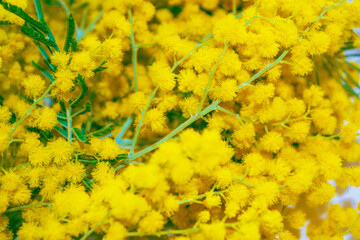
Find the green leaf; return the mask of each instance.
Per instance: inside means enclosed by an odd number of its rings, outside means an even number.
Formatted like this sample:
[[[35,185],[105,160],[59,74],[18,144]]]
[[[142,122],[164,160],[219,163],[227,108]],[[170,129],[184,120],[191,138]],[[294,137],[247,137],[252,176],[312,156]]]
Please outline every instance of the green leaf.
[[[80,75],[78,75],[77,80],[80,84],[82,90],[81,91],[80,95],[75,99],[73,100],[75,101],[69,101],[70,104],[74,107],[75,107],[75,105],[79,103],[86,95],[88,91],[88,87],[86,83],[84,78]]]
[[[66,109],[65,103],[62,101],[60,101],[60,106],[62,110],[62,112],[66,113],[67,110]],[[66,116],[66,115],[67,114],[63,115]]]
[[[93,132],[86,135],[87,138],[94,137],[100,137],[105,135],[111,132],[112,130],[112,125],[111,125],[104,127],[99,130]]]
[[[24,12],[24,10],[14,5],[0,1],[0,4],[8,11],[9,11],[18,16],[34,27],[43,32],[47,34],[49,33],[48,28],[43,24],[29,16],[28,14]]]
[[[56,66],[52,65],[51,62],[50,58],[43,47],[44,46],[39,45],[41,44],[39,43],[35,41],[34,41],[42,55],[44,59],[45,64],[53,71],[56,69]]]
[[[14,24],[8,21],[0,21],[0,25],[11,25]]]
[[[95,26],[98,21],[102,15],[102,12],[100,12],[96,19],[85,29],[83,28],[84,24],[83,23],[85,22],[85,18],[84,17],[81,25],[81,26],[78,30],[75,37],[76,41],[78,42],[88,33],[95,28]],[[76,11],[78,9],[73,9],[73,11]],[[85,17],[86,15],[83,16]],[[85,4],[87,4],[86,2]]]
[[[73,38],[71,41],[71,47],[72,51],[77,51],[78,49],[78,44],[77,40]]]
[[[333,73],[327,64],[323,60],[323,65],[325,70],[328,72],[330,76],[334,78],[338,83],[342,85],[345,90],[352,95],[353,95],[358,98],[360,98],[359,94],[356,93],[352,87],[347,84],[344,78],[344,77],[337,73],[339,75],[340,79]]]
[[[126,154],[119,154],[116,158],[116,160],[122,160],[127,158],[129,156]]]
[[[73,38],[75,31],[75,22],[73,17],[71,13],[70,15],[67,20],[68,20],[67,28],[67,32],[64,47],[64,51],[68,53],[70,49]]]
[[[45,21],[41,5],[41,0],[34,0],[35,4],[36,12],[38,19],[45,27],[47,30],[47,35],[48,33],[47,39],[48,39],[53,42],[54,42],[55,46],[54,47],[58,52],[59,50],[59,49],[57,45],[54,37],[52,33],[48,27]]]
[[[41,42],[42,43],[50,47],[55,47],[57,46],[55,42],[49,39],[45,38],[45,36],[40,32],[33,28],[29,27],[28,27],[24,25],[24,26],[21,27],[21,31],[26,35],[30,37],[35,41]]]
[[[58,123],[62,126],[66,128],[68,127],[67,124],[67,120],[59,119],[58,117]]]
[[[91,112],[92,108],[92,107],[90,102],[86,102],[83,109],[80,110],[72,115],[72,119],[73,118],[80,115],[84,114],[88,112]]]
[[[73,132],[78,140],[82,142],[87,142],[87,140],[85,136],[86,135],[83,135],[80,129],[76,128],[72,128]]]
[[[92,71],[95,73],[95,74],[104,70],[108,68],[103,66],[103,65],[107,63],[107,61],[103,61],[100,65],[99,67]]]
[[[67,139],[67,131],[66,131],[63,129],[57,126],[55,126],[55,128],[61,135]]]
[[[88,187],[90,189],[92,189],[91,182],[91,181],[86,178],[83,178],[83,182],[87,188]],[[95,164],[91,163],[91,165],[96,165],[96,162]]]
[[[37,64],[33,61],[32,60],[32,64],[42,72],[52,83],[55,79],[51,74],[52,73],[50,73],[46,70]]]

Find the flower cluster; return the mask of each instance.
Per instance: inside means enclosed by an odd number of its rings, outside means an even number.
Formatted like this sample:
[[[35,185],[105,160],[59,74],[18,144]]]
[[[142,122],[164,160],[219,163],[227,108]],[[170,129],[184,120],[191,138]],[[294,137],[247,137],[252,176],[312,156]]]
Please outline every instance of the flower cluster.
[[[328,203],[335,195],[339,195],[350,186],[360,187],[360,145],[357,141],[360,124],[359,65],[348,60],[347,50],[360,47],[360,38],[352,29],[360,26],[360,1],[266,0],[127,0],[115,1],[81,0],[61,1],[54,5],[52,1],[0,0],[0,239],[18,239],[23,240],[104,239],[113,240],[136,239],[213,240],[300,239],[300,229],[308,221],[307,234],[310,239],[341,239],[347,234],[360,239],[360,206],[342,206]]]

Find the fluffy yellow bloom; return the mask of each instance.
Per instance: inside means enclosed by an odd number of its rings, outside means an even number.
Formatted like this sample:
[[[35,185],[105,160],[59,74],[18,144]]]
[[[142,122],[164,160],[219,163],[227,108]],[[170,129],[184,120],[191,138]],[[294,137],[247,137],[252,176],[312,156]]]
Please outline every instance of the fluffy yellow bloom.
[[[330,46],[330,44],[331,40],[329,35],[324,32],[315,32],[311,34],[310,33],[309,39],[310,37],[309,45],[310,43],[309,53],[312,55],[319,55],[323,54],[327,51]]]
[[[303,115],[304,114],[306,110],[306,106],[304,101],[300,99],[295,98],[288,100],[289,109],[289,113],[290,111],[291,116],[295,117],[299,117]]]
[[[234,15],[230,14],[228,14],[216,22],[213,29],[214,37],[217,41],[222,42],[229,42],[232,44],[241,44],[245,42],[246,36],[246,31],[245,27]]]
[[[304,226],[306,222],[306,215],[302,210],[296,209],[291,209],[287,210],[288,215],[286,215],[286,220],[292,228],[297,229]]]
[[[119,11],[114,10],[112,11],[108,11],[106,15],[103,17],[99,23],[99,28],[109,29],[114,31],[117,37],[122,38],[129,36],[131,26],[129,22]],[[118,19],[115,22],[114,19]]]
[[[59,138],[54,141],[50,142],[47,147],[48,147],[51,154],[53,158],[54,163],[61,165],[66,163],[72,158],[72,154],[74,150],[74,147],[69,144],[66,140],[62,138]]]
[[[251,123],[245,123],[244,125],[240,126],[240,128],[239,129],[235,131],[233,136],[237,147],[242,148],[249,148],[255,141],[255,129],[253,124]]]
[[[215,193],[209,192],[207,193],[206,194],[206,199],[204,201],[204,206],[205,206],[210,209],[211,208],[215,207],[219,207],[221,204],[221,197],[218,195],[213,194]]]
[[[270,233],[273,234],[279,232],[281,232],[283,229],[283,218],[280,212],[275,210],[271,211],[268,211],[263,215],[261,219],[262,221],[262,226],[263,226],[265,231]]]
[[[146,105],[147,101],[147,97],[144,92],[140,91],[134,93],[129,96],[129,103],[131,107],[135,109],[139,108],[140,109],[144,109]]]
[[[188,118],[188,117],[196,115],[196,113],[200,104],[200,100],[198,97],[194,96],[189,96],[191,97],[186,98],[182,100],[181,100],[179,104],[183,114],[183,116]]]
[[[226,76],[231,76],[235,75],[241,70],[242,66],[242,64],[239,59],[239,55],[234,52],[234,51],[229,50],[225,52],[225,53],[219,64],[218,69],[219,73],[223,74]]]
[[[149,233],[155,233],[161,229],[162,229],[163,226],[165,222],[163,216],[159,213],[154,211],[149,213],[139,222],[139,228],[138,226],[139,231]]]
[[[90,143],[93,149],[96,153],[100,155],[101,158],[106,159],[115,159],[118,155],[123,153],[124,152],[123,150],[119,148],[119,146],[114,140],[110,138],[106,138],[102,140],[101,140],[97,138],[92,138],[90,141]]]
[[[206,210],[204,210],[200,212],[198,216],[198,218],[201,223],[205,223],[209,221],[210,219],[210,212]]]
[[[223,222],[213,222],[215,223],[207,224],[203,224],[201,225],[202,235],[203,235],[205,239],[212,240],[223,240],[225,239],[226,231],[225,226]]]
[[[17,205],[23,204],[24,205],[29,202],[31,197],[31,193],[30,189],[26,188],[28,187],[24,185],[21,185],[13,194],[11,201],[12,204]]]
[[[255,87],[255,91],[253,96],[253,100],[257,103],[261,104],[262,103],[268,103],[270,99],[274,96],[275,92],[275,88],[273,84],[269,83],[271,84],[257,84]]]
[[[40,227],[38,227],[35,223],[29,222],[31,223],[26,223],[22,224],[22,225],[18,232],[18,236],[23,239],[31,240],[34,239],[39,239],[41,235],[40,231]]]
[[[312,85],[310,88],[305,90],[303,94],[304,100],[307,104],[311,104],[313,106],[318,106],[324,101],[323,96],[324,98],[324,91],[318,86]]]
[[[159,182],[163,180],[159,167],[156,165],[152,165],[148,164],[150,165],[135,166],[131,166],[124,171],[123,177],[128,180],[126,181],[129,183],[134,186],[138,188],[149,188],[151,189],[155,187]],[[138,181],[139,176],[140,177],[144,179],[144,181]]]
[[[219,88],[210,93],[212,93],[214,99],[218,99],[225,102],[233,100],[236,96],[237,88],[237,84],[236,80],[230,79],[222,82]]]
[[[166,62],[162,61],[158,61],[154,63],[149,67],[149,75],[152,81],[155,86],[162,90],[172,90],[175,86],[176,82],[175,81],[175,76],[171,71],[171,69]]]
[[[110,227],[105,237],[106,239],[113,240],[121,240],[125,239],[127,231],[125,227],[120,223],[118,222],[114,222]]]
[[[249,172],[249,176],[257,176],[266,171],[267,163],[266,161],[260,153],[250,153],[244,157],[244,162],[246,167]]]
[[[0,106],[0,122],[4,122],[5,123],[9,121],[11,117],[12,114],[11,113],[8,107],[6,106]]]
[[[284,140],[280,133],[273,131],[271,132],[269,132],[262,137],[260,141],[261,146],[267,151],[276,153],[277,152],[282,148],[284,144]]]
[[[304,54],[300,55],[296,55],[292,57],[292,62],[294,63],[292,66],[292,73],[295,75],[304,76],[308,74],[313,71],[313,63],[311,59]]]
[[[158,132],[162,132],[165,128],[166,120],[167,120],[162,111],[156,108],[154,108],[152,109],[147,111],[143,121],[144,126],[148,126],[151,130],[152,131],[156,133]]]
[[[62,52],[55,52],[50,58],[52,63],[62,69],[66,68],[66,67],[69,63],[71,55],[64,52],[60,51]]]
[[[116,63],[118,63],[122,61],[123,55],[124,53],[122,47],[122,43],[121,39],[117,38],[112,38],[114,39],[109,39],[104,42],[104,50],[106,57],[107,60]]]
[[[109,181],[113,179],[115,174],[115,173],[110,167],[109,163],[107,162],[99,162],[96,167],[92,173],[94,180],[100,183],[104,183]]]
[[[341,134],[341,141],[346,142],[344,143],[349,143],[353,142],[357,139],[359,128],[357,124],[351,123],[347,123],[343,128]]]
[[[333,115],[332,109],[328,108],[324,108],[322,109],[316,109],[312,114],[311,112],[311,116],[313,119],[314,124],[317,129],[321,131],[325,134],[333,134],[336,128],[337,122],[337,120]]]
[[[54,197],[53,210],[56,213],[60,216],[68,215],[73,216],[79,216],[83,214],[89,207],[90,203],[90,199],[86,192],[84,191],[85,189],[78,187],[71,187],[67,189],[66,189],[62,192],[57,193]]]
[[[40,76],[35,74],[32,74],[27,77],[28,78],[23,79],[21,83],[25,90],[25,94],[29,97],[33,97],[35,98],[41,96],[45,90],[45,80],[41,77]]]
[[[76,75],[71,71],[68,69],[59,69],[55,74],[56,84],[57,88],[63,93],[69,92],[74,86],[75,85],[74,83]]]
[[[94,76],[94,74],[93,70],[95,70],[96,66],[96,65],[89,52],[85,51],[86,52],[81,52],[75,53],[72,57],[69,67],[72,72],[79,74],[86,78],[90,78],[90,77]]]
[[[327,179],[331,180],[335,180],[341,175],[342,169],[342,160],[338,155],[328,152],[322,152],[318,154],[318,159],[320,167],[320,171],[324,176]]]
[[[289,177],[285,180],[285,184],[290,190],[291,191],[295,193],[300,193],[304,192],[308,190],[313,180],[311,175],[304,171],[299,171],[299,172]]]
[[[0,75],[0,239],[51,240],[99,238],[114,240],[160,238],[183,240],[252,240],[269,239],[292,240],[299,238],[299,229],[308,222],[306,232],[310,239],[340,239],[351,233],[354,238],[360,237],[359,207],[329,204],[332,198],[351,187],[360,187],[360,145],[357,140],[360,126],[360,102],[355,84],[359,82],[359,65],[349,58],[360,44],[360,39],[352,29],[360,27],[360,1],[292,0],[223,1],[217,0],[178,0],[160,1],[140,0],[71,2],[63,8],[73,10],[81,5],[86,7],[84,15],[59,14],[64,9],[43,5],[38,17],[32,12],[39,9],[38,3],[22,0],[3,0],[0,7]],[[66,121],[71,117],[72,138],[68,139]],[[42,97],[49,85],[48,96]]]
[[[131,224],[135,224],[151,210],[150,206],[148,204],[144,198],[142,197],[129,192],[127,192],[127,193],[119,195],[111,202],[112,206],[112,213],[114,217],[125,222],[126,223]]]
[[[57,119],[57,114],[53,108],[48,107],[44,107],[40,109],[39,116],[36,120],[36,124],[40,129],[45,130],[50,130],[54,128],[58,122]]]
[[[332,198],[334,197],[335,193],[335,188],[333,185],[326,183],[324,183],[317,187],[315,187],[315,188],[311,193],[307,195],[307,200],[309,204],[317,205],[321,205],[327,202]]]
[[[233,201],[234,201],[242,207],[247,205],[250,196],[250,192],[249,189],[245,186],[241,184],[234,184],[228,188],[228,190],[226,193],[227,197]]]
[[[32,151],[29,155],[29,160],[31,164],[36,166],[41,165],[47,165],[51,162],[52,158],[49,149],[41,146],[34,149],[32,149]]]

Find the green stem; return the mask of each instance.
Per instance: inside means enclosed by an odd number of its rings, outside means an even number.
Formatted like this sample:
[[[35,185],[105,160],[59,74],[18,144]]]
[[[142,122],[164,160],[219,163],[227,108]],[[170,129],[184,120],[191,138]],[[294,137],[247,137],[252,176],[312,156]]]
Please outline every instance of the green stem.
[[[12,144],[10,143],[17,142],[22,142],[25,140],[21,139],[13,139],[8,143]]]
[[[353,57],[360,57],[360,54],[345,54],[347,55],[339,56],[338,57],[338,58],[342,58]]]
[[[138,46],[136,46],[133,26],[134,20],[133,20],[130,8],[128,10],[128,14],[129,20],[131,24],[131,31],[130,36],[132,51],[132,61],[134,73],[134,91],[136,92],[138,91],[138,87],[137,70],[137,56]]]
[[[271,68],[280,63],[281,63],[282,59],[288,54],[289,50],[285,50],[275,61],[265,67],[253,76],[250,79],[243,83],[238,86],[237,88],[240,89],[245,86],[252,82],[258,78]]]
[[[136,130],[131,147],[129,154],[130,155],[134,154],[134,151],[138,137],[144,117],[148,109],[149,108],[154,97],[155,96],[158,89],[157,87],[151,94],[149,97],[148,103],[147,104],[144,110],[142,111],[139,123],[138,124]]]
[[[316,83],[319,87],[320,84],[320,80],[318,71],[316,61],[313,56],[312,58],[314,67],[314,71],[315,75]]]
[[[345,68],[343,68],[339,62],[335,61],[336,66],[341,70],[342,70],[343,74],[344,72],[345,74],[352,83],[358,88],[360,88],[359,84],[358,84],[350,74]],[[331,61],[330,60],[329,58],[328,61],[331,66],[332,65],[333,65]],[[334,67],[335,69],[335,66]]]
[[[317,18],[309,25],[301,36],[300,36],[299,40],[303,39],[305,36],[310,30],[315,23],[322,19],[326,12],[330,9],[334,8],[334,7],[339,5],[343,3],[346,0],[343,0],[330,6],[325,8],[318,17],[319,18]]]
[[[289,119],[286,120],[282,122],[270,123],[263,123],[253,120],[242,117],[238,114],[236,114],[226,109],[221,107],[222,106],[217,106],[217,108],[216,109],[226,113],[240,119],[241,120],[246,122],[258,124],[265,125],[278,125],[285,126],[285,124],[291,122],[306,119],[306,118],[310,113],[310,105],[309,105],[307,110],[305,114],[304,115],[297,118]]]
[[[202,198],[206,197],[206,193],[199,195],[191,198],[189,199],[179,201],[179,205],[180,204],[191,202],[198,199],[202,199]],[[215,191],[212,193],[220,195],[221,194],[227,191],[227,189],[225,190],[219,191]]]
[[[210,34],[208,35],[201,40],[199,44],[198,42],[196,45],[188,54],[178,61],[175,62],[171,70],[171,72],[174,72],[178,66],[190,56],[199,48],[205,45],[206,44],[205,41],[211,37],[212,37],[212,34]]]
[[[26,208],[28,208],[38,206],[49,206],[52,204],[48,203],[44,203],[40,202],[41,203],[38,203],[27,205],[11,208],[5,211],[5,213],[15,212],[16,211],[20,211]]]
[[[346,64],[357,71],[360,72],[360,68],[349,62],[350,61],[345,60],[344,63]],[[360,54],[359,55],[360,57]]]
[[[17,121],[15,125],[12,129],[9,134],[9,140],[16,129],[17,129],[26,118],[31,112],[36,105],[46,97],[52,88],[54,86],[55,82],[52,82],[42,96],[35,101],[33,103],[28,110],[22,117],[19,121]]]
[[[10,145],[13,141],[12,142],[11,137],[15,131],[22,123],[31,112],[37,105],[37,104],[45,98],[48,94],[54,85],[55,83],[55,81],[51,83],[48,88],[41,97],[34,101],[33,103],[24,115],[19,119],[11,130],[8,137],[9,141],[3,153],[3,157],[4,161],[6,161],[7,155],[8,150]]]
[[[71,119],[75,118],[77,116],[87,112],[87,110],[88,109],[84,108],[80,110],[73,114],[72,113]],[[59,118],[65,119],[64,118],[60,116],[60,118],[58,115],[58,119]]]
[[[149,234],[144,232],[128,232],[127,235],[129,237],[133,237],[152,236],[150,235],[156,236],[171,235],[169,234],[174,235],[187,234],[193,232],[201,230],[198,228],[188,228],[190,229],[179,230],[175,230],[161,231],[153,234]]]
[[[55,47],[56,51],[59,51],[58,45],[57,45],[54,37],[48,26],[45,21],[41,4],[41,1],[39,0],[34,0],[35,4],[36,12],[38,18],[41,23],[44,24],[48,32],[48,34],[47,38],[53,41],[55,44],[54,49]]]
[[[36,12],[38,18],[41,23],[45,23],[45,22],[42,9],[40,0],[34,0],[35,4]]]
[[[233,15],[235,15],[236,17],[237,12],[236,11],[237,7],[237,3],[235,2],[238,0],[232,0],[232,11]]]
[[[88,238],[101,224],[105,221],[110,214],[110,212],[108,212],[104,218],[98,223],[89,231],[79,240],[84,240]]]
[[[290,49],[287,49],[272,63],[268,65],[257,73],[247,81],[241,84],[237,87],[239,89],[247,85],[253,81],[258,78],[271,68],[280,63],[281,63],[282,59],[288,54],[289,50]],[[299,40],[302,40],[305,36],[310,30],[313,25],[318,21],[323,18],[323,17],[328,10],[340,4],[345,1],[343,0],[330,6],[325,8],[318,18],[315,19],[307,28],[300,37]],[[249,21],[252,20],[251,18]]]
[[[245,117],[242,117],[238,114],[236,114],[226,109],[221,107],[222,106],[217,106],[217,108],[216,109],[229,114],[246,122],[261,124],[260,122],[244,118]]]
[[[71,107],[69,107],[66,112],[67,118],[67,127],[68,143],[71,144],[72,142],[72,126],[71,111]]]
[[[190,118],[183,123],[181,124],[170,133],[155,143],[138,152],[134,154],[130,154],[124,163],[125,164],[127,164],[131,162],[137,158],[147,153],[152,151],[157,148],[163,143],[170,139],[176,135],[181,131],[190,125],[194,122],[202,117],[207,114],[215,110],[219,103],[218,99],[206,108],[198,115],[190,117]],[[116,167],[115,166],[115,171],[123,167],[120,165]]]
[[[155,41],[154,43],[148,43],[138,44],[136,45],[137,49],[144,47],[156,45]]]
[[[345,78],[338,72],[336,68],[333,68],[334,73],[331,71],[330,67],[334,67],[332,65],[328,66],[322,58],[323,64],[323,65],[325,69],[330,75],[332,77],[344,87],[346,91],[347,91],[351,94],[357,97],[358,98],[360,98],[359,94],[355,92],[353,88],[347,83]],[[337,74],[335,76],[334,72],[335,73]]]
[[[245,182],[241,179],[235,178],[233,178],[233,180],[239,182],[248,187],[256,187],[256,185],[253,185]]]
[[[30,162],[26,162],[26,163],[19,165],[13,168],[14,170],[19,168],[24,167],[30,164]]]
[[[202,109],[206,98],[209,91],[210,86],[212,81],[212,79],[217,68],[220,63],[220,62],[224,56],[225,53],[229,45],[228,43],[225,43],[225,46],[222,52],[213,68],[210,73],[206,88],[205,87],[204,93],[201,100],[200,104],[198,108],[197,113],[198,114],[200,113]]]

